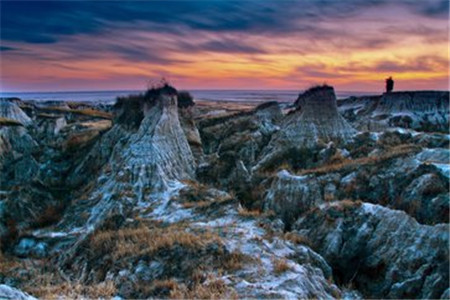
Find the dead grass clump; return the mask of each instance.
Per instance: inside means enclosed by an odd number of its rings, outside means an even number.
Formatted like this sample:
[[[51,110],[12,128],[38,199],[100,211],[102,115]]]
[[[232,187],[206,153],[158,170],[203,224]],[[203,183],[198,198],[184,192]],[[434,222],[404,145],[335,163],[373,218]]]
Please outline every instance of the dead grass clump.
[[[362,201],[358,200],[355,200],[345,199],[339,202],[341,208],[344,210],[359,208],[362,204]]]
[[[173,290],[177,289],[179,284],[175,280],[171,279],[165,280],[155,280],[150,283],[143,281],[138,281],[133,284],[133,297],[144,298],[150,297],[163,298],[167,298],[171,292]]]
[[[231,288],[227,286],[223,280],[219,279],[210,279],[202,284],[196,284],[189,288],[183,284],[179,285],[174,289],[170,293],[170,298],[173,299],[237,299],[238,297],[237,293]]]
[[[250,256],[237,251],[235,251],[226,255],[221,265],[222,268],[227,271],[234,271],[242,269],[243,265],[246,263],[255,262],[255,259],[251,257]]]
[[[285,259],[280,259],[276,258],[272,260],[273,266],[273,270],[275,274],[279,275],[286,272],[291,269],[291,268]]]
[[[130,255],[134,256],[145,255],[151,255],[162,249],[169,249],[177,245],[179,245],[193,250],[202,249],[209,244],[214,243],[222,243],[221,239],[218,235],[208,231],[199,233],[195,233],[188,232],[183,228],[176,226],[171,226],[164,228],[149,228],[141,226],[137,228],[131,228],[121,229],[117,231],[111,230],[96,233],[91,238],[91,249],[96,253],[106,253],[111,254],[113,259],[116,260]]]
[[[102,118],[110,120],[113,118],[113,114],[103,111],[97,110],[90,108],[79,109],[75,109],[60,107],[46,107],[41,109],[45,111],[55,112],[53,111],[68,113],[72,113],[82,115],[99,118]]]
[[[183,183],[188,186],[184,188],[179,192],[178,202],[179,200],[184,208],[207,208],[213,205],[219,205],[231,201],[236,197],[233,193],[227,194],[217,194],[217,191],[213,189],[209,186],[195,181],[189,180],[184,180]]]
[[[0,256],[0,275],[7,277],[16,278],[19,283],[18,288],[36,297],[44,299],[87,299],[110,298],[116,295],[116,288],[113,282],[107,281],[94,284],[87,284],[76,281],[67,282],[60,276],[54,264],[52,264],[50,259],[18,259],[14,257],[10,257],[4,256],[2,259]]]
[[[217,205],[225,203],[230,201],[234,198],[232,196],[228,195],[227,196],[219,197],[217,197],[208,201],[208,200],[199,201],[191,202],[185,202],[182,204],[184,208],[207,208],[213,205]]]
[[[111,281],[106,281],[98,284],[88,285],[80,283],[74,283],[66,282],[59,284],[51,285],[53,284],[36,286],[27,288],[26,291],[30,293],[34,296],[45,299],[59,299],[63,298],[74,299],[86,299],[111,298],[116,295],[117,290],[115,284]]]
[[[288,240],[295,244],[300,244],[308,246],[311,246],[311,241],[305,236],[303,236],[293,232],[288,232],[283,235],[285,240]]]
[[[258,217],[262,216],[263,212],[261,210],[257,209],[252,210],[245,208],[241,206],[238,209],[238,214],[243,217]]]

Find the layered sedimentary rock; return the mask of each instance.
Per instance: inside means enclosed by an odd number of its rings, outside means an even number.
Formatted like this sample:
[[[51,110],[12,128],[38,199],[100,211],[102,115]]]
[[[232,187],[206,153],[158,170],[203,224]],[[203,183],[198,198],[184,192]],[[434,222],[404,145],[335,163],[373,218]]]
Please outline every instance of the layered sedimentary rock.
[[[24,126],[29,125],[33,122],[32,121],[20,108],[15,102],[8,100],[0,100],[0,118],[3,118],[8,120],[12,120],[18,122]]]
[[[431,299],[440,298],[448,287],[449,275],[449,228],[447,224],[443,224],[432,226],[420,225],[412,218],[403,212],[392,210],[373,204],[344,201],[325,205],[313,210],[304,217],[300,218],[294,227],[297,231],[310,239],[313,249],[323,256],[332,267],[336,276],[344,283],[352,283],[366,298],[416,298]]]
[[[277,173],[275,177],[262,184],[266,186],[270,183],[263,201],[263,207],[265,211],[271,210],[281,217],[286,227],[289,227],[296,219],[300,214],[308,212],[313,207],[323,202],[323,198],[321,192],[321,188],[318,182],[307,176],[297,176],[290,174],[288,171],[284,170]]]
[[[261,195],[263,199],[262,208],[273,210],[281,217],[287,226],[292,222],[292,218],[296,218],[323,201],[351,199],[359,199],[369,202],[405,211],[422,224],[448,223],[449,201],[448,172],[448,165],[450,161],[450,154],[447,148],[422,148],[416,144],[418,136],[413,136],[407,133],[387,132],[376,136],[365,134],[356,135],[353,142],[347,146],[350,150],[347,157],[337,152],[327,159],[332,148],[326,148],[315,155],[324,156],[325,160],[319,162],[317,166],[290,172],[284,170],[272,175],[260,185],[267,191]]]
[[[433,132],[431,131],[447,132],[449,125],[449,92],[443,91],[414,91],[410,92],[398,92],[386,93],[381,96],[361,97],[353,97],[339,101],[339,109],[348,120],[352,121],[359,130],[381,131],[391,127],[396,127],[409,128],[421,131]]]
[[[332,141],[338,144],[343,144],[351,140],[351,138],[356,132],[338,112],[336,102],[336,98],[333,87],[328,86],[321,86],[312,88],[299,96],[295,103],[296,109],[286,117],[281,125],[281,129],[273,136],[269,144],[263,151],[258,165],[256,169],[268,167],[266,165],[271,165],[287,152],[291,151],[295,152],[300,149],[311,149],[325,144]]]
[[[261,105],[250,111],[247,111],[222,117],[205,119],[199,122],[199,129],[205,154],[209,155],[209,162],[201,165],[198,171],[199,179],[211,182],[216,181],[226,186],[232,181],[241,180],[241,175],[249,179],[248,171],[255,164],[263,148],[269,141],[274,132],[279,130],[279,124],[283,116],[278,102],[268,102]]]
[[[88,201],[68,210],[63,220],[64,226],[82,225],[83,220],[73,218],[81,211],[89,212],[87,222],[94,229],[112,214],[126,215],[136,206],[140,205],[145,206],[150,205],[161,197],[165,199],[170,196],[170,191],[179,187],[182,180],[193,180],[195,172],[195,160],[179,120],[178,114],[176,90],[168,87],[153,91],[153,96],[140,103],[128,103],[119,109],[116,125],[104,135],[90,151],[68,180],[75,185],[82,183],[77,179],[90,177],[96,181],[96,187],[87,193]],[[100,168],[100,172],[91,170],[93,166]],[[91,173],[98,174],[92,178]]]

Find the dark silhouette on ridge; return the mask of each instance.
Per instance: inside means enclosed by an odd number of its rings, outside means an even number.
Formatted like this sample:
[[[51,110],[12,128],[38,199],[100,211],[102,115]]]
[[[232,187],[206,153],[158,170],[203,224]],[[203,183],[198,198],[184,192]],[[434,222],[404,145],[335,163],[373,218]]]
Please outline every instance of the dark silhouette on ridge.
[[[385,80],[386,84],[386,93],[389,93],[393,91],[394,83],[394,81],[391,76]]]

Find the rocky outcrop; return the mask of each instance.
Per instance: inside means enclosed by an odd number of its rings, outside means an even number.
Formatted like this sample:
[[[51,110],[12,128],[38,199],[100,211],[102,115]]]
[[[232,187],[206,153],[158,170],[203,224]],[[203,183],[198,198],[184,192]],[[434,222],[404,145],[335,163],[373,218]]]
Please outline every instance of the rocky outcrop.
[[[264,189],[264,193],[260,193],[259,197],[263,199],[261,206],[267,210],[272,208],[283,220],[288,228],[292,221],[322,201],[343,200],[348,199],[361,200],[405,211],[419,222],[425,224],[448,223],[449,199],[448,174],[450,155],[448,149],[440,148],[427,148],[423,149],[415,143],[417,136],[398,132],[386,132],[378,135],[362,134],[354,136],[353,142],[347,146],[350,151],[343,151],[330,146],[317,153],[311,152],[310,157],[318,156],[316,162],[311,162],[312,166],[289,171],[284,170],[271,175],[254,189],[259,190]]]
[[[263,202],[263,209],[266,211],[274,211],[283,221],[287,228],[302,214],[323,202],[320,184],[312,178],[308,178],[308,176],[297,176],[290,174],[288,171],[284,170],[277,173],[272,179],[266,181],[271,181],[270,185],[266,182],[261,185],[268,186]]]
[[[430,299],[439,298],[448,287],[449,275],[449,226],[444,224],[432,226],[421,225],[403,212],[391,210],[378,205],[358,202],[345,201],[324,205],[312,211],[298,220],[294,227],[296,231],[305,236],[311,241],[313,249],[323,256],[332,267],[335,275],[344,283],[351,283],[368,298],[417,298]]]
[[[10,300],[36,300],[36,298],[29,295],[15,288],[8,286],[9,285],[0,284],[0,297],[1,299]]]
[[[32,124],[32,120],[25,114],[15,102],[7,100],[0,100],[0,118],[2,118],[15,121],[25,126]]]
[[[394,127],[410,128],[419,131],[434,132],[432,131],[444,132],[448,131],[449,123],[449,92],[441,91],[414,91],[410,92],[398,92],[386,93],[381,96],[363,97],[353,97],[339,101],[339,108],[343,115],[356,126],[359,130],[380,131]]]
[[[255,170],[267,168],[278,162],[290,152],[301,152],[301,149],[311,149],[326,145],[330,140],[338,144],[344,144],[350,141],[352,137],[356,132],[338,112],[336,102],[336,98],[333,87],[327,86],[318,86],[311,89],[300,95],[295,104],[296,108],[294,112],[288,114],[280,126],[281,128],[272,138],[268,146],[263,150],[258,164]],[[294,157],[299,155],[292,154]]]
[[[115,124],[93,147],[69,179],[74,185],[82,183],[78,178],[90,178],[96,182],[95,187],[84,191],[77,197],[87,199],[82,201],[75,207],[71,207],[66,213],[61,224],[66,230],[73,226],[88,228],[90,232],[102,224],[112,215],[117,214],[125,216],[138,206],[142,208],[154,205],[165,205],[173,192],[182,186],[181,181],[194,179],[195,173],[195,161],[190,147],[180,123],[178,114],[176,90],[165,87],[151,92],[153,96],[135,106],[129,103],[125,104],[120,108],[119,117]],[[96,175],[92,177],[92,167],[101,169]],[[137,116],[142,115],[142,120],[130,119],[130,115]],[[85,218],[77,217],[83,211]]]
[[[263,148],[269,141],[273,133],[280,129],[278,125],[282,118],[282,113],[279,104],[275,102],[269,102],[260,105],[253,110],[230,115],[223,117],[206,119],[199,122],[199,129],[203,145],[204,153],[209,156],[207,162],[201,165],[197,172],[198,178],[207,182],[217,182],[225,186],[237,178],[229,175],[247,173],[250,168],[257,163],[257,160]]]

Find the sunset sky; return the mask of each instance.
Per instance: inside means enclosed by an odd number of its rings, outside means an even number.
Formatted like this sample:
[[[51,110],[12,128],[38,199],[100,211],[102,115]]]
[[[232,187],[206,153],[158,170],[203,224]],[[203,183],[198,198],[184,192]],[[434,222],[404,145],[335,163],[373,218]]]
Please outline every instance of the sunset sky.
[[[303,89],[314,84],[325,82],[345,91],[382,91],[385,77],[392,75],[396,82],[395,90],[434,89],[448,89],[449,47],[449,0],[372,0],[246,1],[137,1],[133,2],[105,1],[92,2],[84,1],[0,1],[1,21],[1,91],[7,92],[142,89],[149,82],[165,77],[179,89]]]

